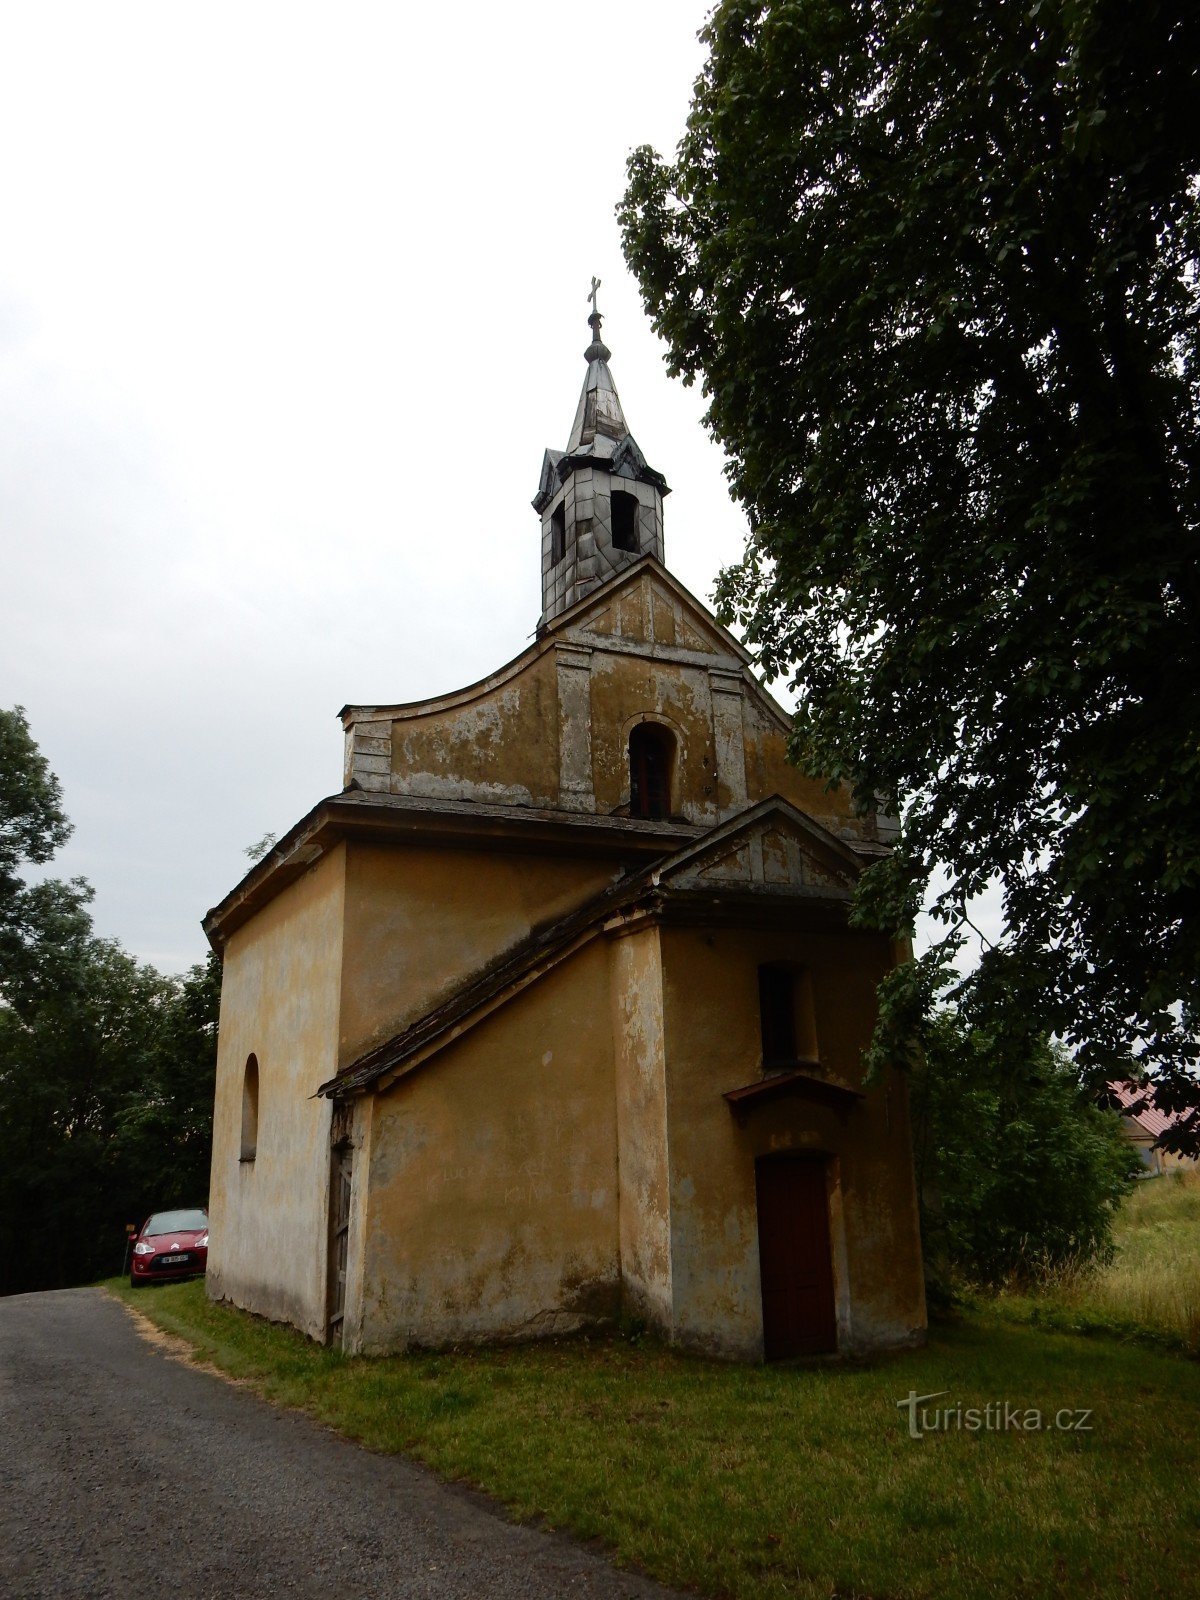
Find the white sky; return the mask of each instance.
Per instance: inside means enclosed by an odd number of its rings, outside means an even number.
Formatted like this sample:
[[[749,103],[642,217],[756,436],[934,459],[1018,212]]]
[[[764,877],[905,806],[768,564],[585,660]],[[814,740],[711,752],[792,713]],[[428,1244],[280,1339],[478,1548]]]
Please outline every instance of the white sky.
[[[615,216],[628,152],[642,141],[670,151],[684,126],[708,0],[586,6],[528,0],[434,8],[382,4],[151,4],[7,6],[0,25],[0,503],[4,541],[0,611],[0,705],[24,704],[77,831],[53,869],[92,881],[96,929],[168,971],[204,956],[200,918],[249,867],[243,850],[269,830],[280,834],[341,781],[340,705],[419,698],[469,683],[523,649],[539,614],[538,521],[530,506],[545,445],[564,446],[583,376],[589,277],[600,275],[604,332],[628,421],[650,462],[668,477],[667,561],[687,586],[708,599],[718,568],[740,555],[745,524],[726,493],[720,453],[701,428],[702,397],[669,378],[621,256]]]
[[[61,780],[76,834],[53,868],[91,879],[97,930],[168,970],[203,957],[199,918],[248,868],[243,850],[268,830],[281,833],[341,781],[341,704],[418,698],[470,682],[523,649],[539,612],[539,525],[530,505],[545,445],[564,446],[584,373],[589,277],[598,273],[614,375],[638,443],[669,480],[667,559],[684,582],[707,598],[719,566],[739,555],[744,525],[725,492],[719,452],[700,428],[701,396],[670,380],[621,258],[615,217],[628,151],[641,141],[672,149],[687,114],[706,3],[571,5],[521,1],[434,8],[384,4],[10,5],[0,23],[0,504],[4,542],[0,637],[0,705],[25,704],[34,735]]]

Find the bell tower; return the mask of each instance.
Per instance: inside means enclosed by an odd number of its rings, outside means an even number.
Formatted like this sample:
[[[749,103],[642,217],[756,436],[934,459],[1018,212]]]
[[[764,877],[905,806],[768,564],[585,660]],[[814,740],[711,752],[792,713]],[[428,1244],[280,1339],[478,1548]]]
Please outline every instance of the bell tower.
[[[612,353],[602,341],[597,296],[600,280],[593,278],[589,300],[593,307],[588,319],[593,338],[584,353],[588,368],[566,451],[546,449],[537,493],[532,503],[542,520],[542,613],[537,627],[540,634],[552,620],[620,570],[650,553],[663,562],[663,498],[670,492],[663,476],[649,466],[627,426],[608,364]]]

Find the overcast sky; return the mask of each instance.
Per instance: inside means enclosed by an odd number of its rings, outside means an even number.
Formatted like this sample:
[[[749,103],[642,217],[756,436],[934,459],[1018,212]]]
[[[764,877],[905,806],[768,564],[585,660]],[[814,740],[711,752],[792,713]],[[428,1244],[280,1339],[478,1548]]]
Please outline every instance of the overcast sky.
[[[200,918],[247,870],[246,846],[287,828],[341,782],[340,705],[417,699],[470,683],[520,652],[539,615],[539,523],[530,506],[545,446],[565,446],[583,376],[590,277],[598,274],[612,367],[632,432],[674,490],[666,506],[666,560],[686,585],[707,600],[720,567],[739,556],[746,528],[726,489],[720,452],[701,428],[702,397],[670,378],[620,254],[616,217],[628,152],[642,142],[673,150],[700,66],[705,0],[587,6],[529,0],[444,7],[219,3],[193,7],[124,3],[7,7],[0,29],[0,504],[4,537],[0,614],[0,705],[25,704],[37,741],[60,778],[76,834],[52,868],[93,882],[96,929],[166,970],[182,970],[205,954]]]
[[[719,453],[700,427],[701,397],[670,379],[621,258],[615,217],[628,151],[643,141],[669,151],[684,126],[706,4],[470,4],[450,6],[243,4],[7,7],[0,29],[0,495],[4,532],[0,705],[25,704],[34,734],[61,781],[76,834],[54,868],[91,879],[97,930],[170,971],[203,957],[200,917],[247,869],[244,849],[269,830],[281,833],[341,781],[340,705],[430,696],[476,679],[522,650],[539,614],[539,522],[530,506],[545,445],[565,446],[584,371],[590,275],[598,274],[613,370],[634,435],[668,482],[667,560],[685,583],[707,598],[719,565],[738,556],[745,526],[726,493]]]

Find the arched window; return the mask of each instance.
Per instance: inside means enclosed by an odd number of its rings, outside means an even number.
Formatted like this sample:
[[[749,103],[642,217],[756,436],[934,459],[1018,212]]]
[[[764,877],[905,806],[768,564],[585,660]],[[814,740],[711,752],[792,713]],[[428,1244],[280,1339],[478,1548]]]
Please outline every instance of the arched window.
[[[248,1056],[244,1072],[242,1102],[241,1143],[240,1159],[244,1162],[254,1161],[256,1156],[258,1133],[259,1083],[259,1070],[256,1056],[252,1053]]]
[[[629,744],[630,782],[630,816],[651,819],[666,819],[670,814],[671,783],[676,741],[668,730],[657,724],[645,722],[635,726],[631,732]]]

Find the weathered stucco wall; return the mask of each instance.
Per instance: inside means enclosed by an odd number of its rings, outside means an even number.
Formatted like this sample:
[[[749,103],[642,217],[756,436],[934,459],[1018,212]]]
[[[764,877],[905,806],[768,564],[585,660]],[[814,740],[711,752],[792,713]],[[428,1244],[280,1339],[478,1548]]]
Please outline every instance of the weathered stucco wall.
[[[497,686],[463,702],[423,714],[406,714],[379,731],[389,733],[390,792],[436,798],[470,798],[480,801],[543,807],[557,804],[558,779],[556,727],[557,717],[557,688],[553,657],[543,655]]]
[[[632,727],[646,716],[667,726],[676,739],[671,812],[695,823],[715,823],[718,819],[718,780],[709,676],[706,668],[593,649],[590,661],[590,712],[595,810],[608,814],[630,805],[629,738]]]
[[[747,676],[744,663],[708,616],[691,606],[651,571],[645,571],[573,623],[567,633],[589,675],[590,739],[594,773],[594,805],[600,813],[629,805],[628,740],[631,726],[643,716],[663,722],[675,734],[678,744],[672,811],[694,822],[712,824],[776,793],[788,798],[836,832],[856,837],[864,832],[862,821],[851,816],[848,793],[841,788],[827,793],[821,783],[803,777],[786,759],[786,731],[763,692]]]
[[[787,760],[787,735],[772,716],[752,695],[747,695],[744,708],[744,731],[747,795],[751,804],[778,794],[791,801],[800,809],[834,834],[852,840],[871,835],[865,819],[852,815],[849,792],[843,785],[827,791],[823,783],[805,776]]]
[[[907,1343],[920,1336],[925,1318],[905,1082],[894,1073],[846,1115],[798,1098],[779,1099],[750,1112],[740,1126],[722,1096],[762,1076],[757,966],[768,961],[793,961],[809,971],[821,1068],[854,1085],[861,1080],[860,1058],[874,1022],[874,987],[891,960],[887,942],[845,932],[805,936],[784,932],[669,928],[663,932],[665,1021],[669,1131],[673,1332],[682,1341],[717,1353],[755,1359],[762,1355],[762,1319],[754,1159],[775,1150],[819,1150],[832,1158],[831,1216],[840,1348],[851,1352]]]
[[[623,1306],[630,1314],[643,1317],[668,1336],[672,1327],[671,1226],[662,977],[658,927],[650,925],[612,941],[610,964],[618,1150],[619,1240]]]
[[[317,1339],[325,1335],[330,1102],[311,1098],[316,1087],[336,1066],[346,851],[341,845],[282,892],[229,939],[224,958],[210,1197],[211,1238],[207,1284],[209,1295],[293,1324]],[[253,1053],[258,1061],[258,1138],[254,1161],[241,1160],[243,1082],[247,1057]]]
[[[806,970],[821,1068],[836,1079],[856,1084],[873,1017],[875,983],[891,959],[886,942],[852,934],[662,928],[648,924],[587,946],[375,1102],[369,1143],[370,1195],[364,1218],[351,1347],[378,1350],[472,1338],[520,1337],[565,1330],[624,1311],[644,1316],[668,1338],[723,1356],[759,1359],[763,1350],[754,1159],[779,1150],[813,1150],[827,1155],[840,1349],[861,1352],[913,1342],[925,1325],[905,1086],[896,1074],[846,1114],[797,1098],[777,1100],[736,1121],[722,1095],[762,1076],[757,967],[765,961],[791,961]]]
[[[647,655],[655,648],[678,651],[683,658],[720,654],[731,662],[736,660],[711,617],[693,605],[659,575],[645,567],[629,581],[605,593],[597,593],[594,604],[572,619],[569,633],[608,641],[625,649]]]
[[[612,861],[498,852],[493,849],[439,849],[415,845],[375,846],[352,842],[348,847],[343,993],[340,1024],[339,1065],[345,1065],[370,1046],[395,1033],[430,1010],[443,997],[541,924],[565,915],[611,882],[618,868]]]
[[[615,1314],[618,1306],[616,1132],[606,946],[599,941],[585,948],[414,1073],[377,1097],[370,1140],[370,1200],[364,1231],[361,1305],[355,1308],[354,1338],[365,1351],[492,1337],[526,1337],[569,1330]]]

